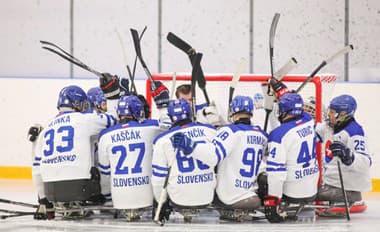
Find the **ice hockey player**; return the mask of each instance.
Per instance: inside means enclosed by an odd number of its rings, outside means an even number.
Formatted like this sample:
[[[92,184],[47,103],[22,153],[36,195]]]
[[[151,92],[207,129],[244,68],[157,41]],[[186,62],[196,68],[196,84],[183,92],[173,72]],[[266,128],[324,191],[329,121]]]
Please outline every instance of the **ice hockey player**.
[[[319,170],[316,158],[315,147],[315,139],[314,122],[310,115],[303,112],[303,101],[300,95],[296,93],[291,93],[287,92],[279,97],[279,120],[282,124],[271,131],[268,138],[268,152],[266,174],[267,174],[268,192],[264,199],[264,209],[266,218],[271,222],[280,222],[286,219],[286,209],[283,209],[281,202],[301,204],[313,202],[317,194]]]
[[[225,124],[225,122],[223,118],[220,114],[215,103],[211,101],[210,105],[207,105],[207,103],[199,104],[198,103],[195,107],[196,111],[196,115],[197,121],[202,123],[214,125],[214,126],[218,127]],[[191,104],[192,104],[192,96],[191,85],[189,84],[185,84],[178,86],[176,89],[175,96],[178,98],[176,99],[183,98],[186,100]]]
[[[176,208],[180,209],[186,219],[188,209],[204,207],[210,204],[213,199],[216,182],[214,170],[216,163],[209,162],[208,160],[216,161],[216,155],[196,150],[196,144],[201,143],[210,142],[215,136],[216,132],[214,127],[210,125],[192,122],[192,114],[190,105],[184,98],[169,101],[168,110],[168,114],[173,124],[169,130],[157,136],[153,144],[152,177],[152,185],[155,199],[158,203],[166,178],[168,178],[167,191],[168,198],[161,210],[160,221],[169,219],[170,210],[169,199],[171,204]]]
[[[243,220],[246,215],[242,215],[242,210],[249,211],[253,211],[261,206],[261,200],[255,192],[257,189],[257,175],[261,167],[261,163],[267,144],[267,135],[259,126],[251,125],[251,118],[253,114],[254,108],[253,100],[247,96],[236,96],[232,101],[230,105],[232,116],[232,124],[226,125],[217,130],[217,135],[213,142],[218,159],[221,160],[217,167],[218,176],[217,181],[215,206],[220,209],[221,219],[234,220]]]
[[[99,174],[98,170],[94,167],[94,158],[91,152],[91,146],[90,137],[98,134],[103,129],[114,124],[116,122],[115,118],[107,114],[100,114],[88,112],[85,107],[88,106],[87,96],[83,89],[75,85],[71,85],[64,88],[60,91],[57,106],[59,112],[57,116],[50,120],[45,128],[42,132],[36,145],[36,155],[33,164],[33,175],[39,183],[35,184],[37,188],[43,186],[43,190],[38,189],[38,192],[43,191],[47,199],[52,202],[83,202],[100,203],[104,202],[104,196],[100,194]],[[100,85],[107,98],[111,100],[119,98],[120,88],[116,76],[106,75],[100,81]]]
[[[94,88],[90,88],[87,92],[87,97],[90,105],[90,109],[92,109],[98,112],[103,113],[107,112],[107,101],[105,97],[103,92],[100,87],[92,87]]]
[[[340,182],[337,164],[338,161],[345,164],[341,166],[344,188],[346,191],[347,199],[351,207],[356,202],[358,207],[350,209],[357,212],[364,211],[366,207],[362,200],[361,192],[370,191],[372,186],[371,185],[370,168],[372,164],[372,159],[368,147],[366,135],[361,125],[356,121],[354,116],[357,108],[356,100],[352,96],[344,94],[336,97],[332,99],[329,105],[328,118],[330,126],[333,128],[333,137],[331,141],[328,141],[330,153],[326,155],[326,161],[324,167],[325,171],[323,177],[323,185],[319,190],[317,200],[322,201],[327,201],[331,204],[335,203],[343,205],[344,200]],[[328,211],[320,213],[327,215],[330,213]],[[342,213],[344,214],[345,210]]]
[[[144,208],[151,207],[153,202],[153,196],[151,180],[153,140],[159,133],[163,132],[157,120],[145,120],[143,104],[137,96],[132,95],[121,97],[118,103],[117,111],[119,118],[118,124],[102,131],[100,135],[99,146],[99,167],[101,175],[101,191],[103,195],[112,195],[113,207],[121,210],[121,212],[129,221],[138,220]]]

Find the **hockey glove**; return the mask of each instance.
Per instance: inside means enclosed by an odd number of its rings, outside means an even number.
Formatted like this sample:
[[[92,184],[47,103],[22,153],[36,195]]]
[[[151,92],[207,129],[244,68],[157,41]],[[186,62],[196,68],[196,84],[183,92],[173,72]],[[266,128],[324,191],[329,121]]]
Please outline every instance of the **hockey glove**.
[[[271,111],[273,110],[273,106],[276,98],[273,94],[269,94],[267,90],[268,86],[268,85],[266,82],[261,84],[263,93],[264,95],[264,106],[265,110]]]
[[[292,92],[290,91],[282,81],[279,81],[274,78],[271,78],[270,81],[270,85],[273,90],[276,94],[277,98],[279,98],[286,93]]]
[[[45,198],[41,198],[43,199],[39,199],[39,205],[34,215],[34,219],[37,220],[46,220],[46,219],[50,220],[55,218],[55,212],[54,205]]]
[[[42,130],[43,129],[41,125],[37,124],[34,125],[29,128],[28,135],[28,137],[29,141],[33,142],[35,141]]]
[[[217,127],[222,125],[223,123],[219,113],[216,106],[214,102],[213,101],[210,105],[205,107],[200,110],[197,111],[197,118],[199,122],[213,125]]]
[[[120,81],[118,76],[109,74],[110,73],[102,73],[102,78],[100,78],[100,86],[103,91],[106,98],[110,100],[114,99],[118,99],[120,96]]]
[[[341,142],[337,141],[335,141],[331,143],[329,148],[331,151],[333,156],[339,157],[341,159],[342,163],[348,166],[352,164],[354,160],[354,155],[352,151],[345,145]]]
[[[174,134],[170,139],[173,147],[176,149],[176,148],[183,152],[186,155],[188,155],[192,153],[196,145],[193,141],[193,140],[188,137],[183,133],[182,132],[178,132]]]
[[[285,220],[285,217],[280,215],[280,207],[281,199],[275,196],[268,195],[264,197],[264,208],[265,216],[269,222],[273,223],[277,223],[282,222]]]
[[[158,109],[165,107],[167,107],[170,98],[168,89],[163,83],[159,81],[154,81],[156,88],[155,90],[151,89],[151,93],[154,100]]]
[[[123,79],[120,79],[120,96],[128,96],[130,95],[129,88],[129,80],[125,78],[121,78]]]

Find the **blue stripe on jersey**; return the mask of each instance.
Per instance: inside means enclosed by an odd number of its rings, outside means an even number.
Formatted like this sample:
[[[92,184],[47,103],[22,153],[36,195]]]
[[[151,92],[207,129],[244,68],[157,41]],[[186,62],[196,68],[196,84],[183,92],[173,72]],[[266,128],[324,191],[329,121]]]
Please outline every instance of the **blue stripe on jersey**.
[[[111,174],[110,170],[109,172],[100,171],[101,174],[106,175],[110,175]]]
[[[283,163],[279,163],[271,161],[267,161],[267,165],[276,166],[285,166],[285,164]]]
[[[148,119],[141,122],[131,121],[125,124],[120,123],[105,129],[100,132],[99,138],[105,134],[113,131],[116,130],[123,128],[141,127],[156,126],[157,126],[158,128],[159,124],[157,120],[155,120]]]
[[[344,129],[350,136],[351,137],[356,135],[363,136],[364,136],[364,132],[361,125],[360,125],[354,120],[348,124]]]
[[[106,170],[110,169],[110,165],[104,165],[98,162],[99,169],[100,168]]]
[[[212,125],[200,123],[196,123],[192,122],[185,125],[179,126],[177,126],[173,127],[166,131],[160,134],[153,140],[153,144],[154,144],[161,138],[166,135],[181,129],[197,126],[210,128],[215,130],[215,127]]]
[[[41,159],[41,157],[35,157],[35,161],[40,161]]]
[[[279,126],[272,130],[269,135],[268,142],[268,143],[274,141],[272,142],[280,143],[285,134],[288,133],[289,130],[294,128],[295,126],[309,122],[311,120],[313,120],[309,114],[305,113],[303,113],[301,118],[297,120],[293,120],[288,122],[283,123]]]
[[[33,166],[40,166],[40,163],[33,163]]]
[[[288,170],[284,167],[280,168],[271,168],[267,167],[266,170],[268,172],[276,172],[285,171]]]
[[[169,169],[170,168],[164,167],[163,167],[156,165],[152,165],[152,168],[155,169],[163,171],[168,171]]]
[[[166,177],[167,176],[167,172],[166,174],[158,173],[153,170],[152,173],[153,176],[160,177]]]
[[[227,154],[225,149],[221,142],[220,142],[216,140],[213,141],[213,142],[215,145],[215,151],[217,152],[215,152],[218,158],[218,164],[222,158],[221,154],[219,153],[221,152],[223,156],[223,160],[225,158]]]

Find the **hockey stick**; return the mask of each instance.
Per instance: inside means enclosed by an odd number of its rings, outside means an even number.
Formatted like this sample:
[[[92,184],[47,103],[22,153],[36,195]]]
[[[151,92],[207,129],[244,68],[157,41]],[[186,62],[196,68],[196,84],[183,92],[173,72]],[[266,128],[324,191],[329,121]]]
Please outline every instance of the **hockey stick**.
[[[350,214],[349,209],[347,196],[346,192],[344,188],[343,178],[341,169],[340,162],[341,161],[337,160],[337,164],[338,168],[339,176],[342,192],[344,199],[345,206],[346,210],[346,217],[349,222],[350,220]]]
[[[203,55],[201,54],[203,53],[196,53],[195,57],[194,58],[194,62],[192,70],[191,86],[192,96],[192,118],[193,122],[196,122],[196,90],[195,92],[196,87],[195,85],[197,80],[199,83],[200,69],[201,69],[200,64]]]
[[[175,93],[176,81],[176,72],[173,72],[172,79],[172,84],[171,88],[170,99],[173,99],[175,94],[173,93]]]
[[[121,47],[124,60],[126,69],[127,69],[128,74],[131,81],[131,83],[130,92],[136,95],[137,95],[137,92],[134,81],[134,76],[133,78],[132,73],[127,59],[126,52],[123,41],[122,40],[121,36],[117,29],[115,29],[115,33],[116,33]]]
[[[245,68],[247,64],[247,61],[243,58],[241,58],[239,63],[236,69],[232,79],[230,83],[229,92],[228,109],[227,121],[228,120],[229,120],[231,112],[230,107],[230,105],[232,101],[233,95],[242,72]]]
[[[153,91],[155,91],[157,87],[156,86],[152,76],[142,56],[139,35],[137,31],[137,30],[131,28],[130,30],[132,35],[133,40],[136,53],[136,55],[138,58],[146,74],[151,82],[151,86]]]
[[[0,203],[5,203],[17,205],[21,206],[34,208],[38,208],[38,205],[27,203],[16,201],[9,200],[0,198]]]
[[[190,60],[192,66],[194,66],[196,53],[196,50],[193,48],[186,42],[171,32],[169,32],[167,36],[167,40],[173,45],[181,50],[187,54]],[[199,76],[197,80],[198,81],[198,85],[203,92],[207,105],[211,104],[210,103],[210,102],[207,91],[205,87],[206,83],[203,71],[201,67],[199,69]]]
[[[280,80],[293,69],[297,66],[297,62],[295,58],[293,56],[289,61],[276,72],[271,78],[274,78]],[[270,113],[272,112],[272,109],[266,107],[265,110],[266,112],[264,124],[264,131],[267,131],[268,122]],[[270,92],[270,88],[269,83],[265,83],[268,85],[267,90],[268,92],[268,88]],[[274,95],[268,94],[269,96],[273,96],[274,98]],[[273,102],[272,103],[273,105]]]
[[[46,41],[41,41],[39,42],[43,45],[42,48],[47,50],[58,55],[59,56],[76,65],[81,68],[94,74],[100,78],[104,77],[103,76],[102,73],[99,72],[90,67],[72,55],[53,43]],[[58,49],[60,51],[58,51],[54,49]],[[50,46],[52,47],[47,47]]]
[[[153,221],[161,226],[165,225],[164,224],[164,221],[160,221],[159,218],[160,213],[163,205],[167,199],[168,195],[167,191],[167,187],[171,171],[173,165],[176,160],[176,155],[178,151],[175,148],[175,154],[171,160],[170,161],[168,168],[168,172],[165,178],[163,188],[161,191],[160,196],[157,207],[157,209],[156,209]]]
[[[22,211],[10,210],[6,210],[0,209],[0,212],[10,214],[8,215],[0,215],[0,216],[1,219],[5,219],[11,217],[23,216],[28,215],[33,215],[36,213],[32,212]]]
[[[335,59],[338,57],[347,53],[354,49],[353,46],[354,45],[348,45],[327,59],[322,61],[322,63],[314,70],[312,72],[307,78],[296,90],[297,93],[302,90],[307,83],[325,66],[330,63]]]
[[[271,78],[274,78],[274,42],[277,25],[280,17],[280,15],[279,13],[275,13],[274,17],[273,17],[270,29],[269,38],[269,52],[270,66]],[[272,111],[271,109],[267,109],[266,107],[265,111],[266,113],[264,125],[264,131],[266,131],[269,117],[269,115]],[[268,79],[268,82],[267,93],[270,97],[272,94],[270,90],[270,84],[269,86],[270,79]]]

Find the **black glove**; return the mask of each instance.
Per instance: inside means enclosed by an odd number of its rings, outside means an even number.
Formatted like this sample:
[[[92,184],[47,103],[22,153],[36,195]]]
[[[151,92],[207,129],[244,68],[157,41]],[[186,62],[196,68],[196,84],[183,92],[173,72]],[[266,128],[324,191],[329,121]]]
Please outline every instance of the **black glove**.
[[[41,198],[43,199],[39,199],[39,205],[33,217],[34,217],[35,220],[46,220],[46,219],[50,220],[55,218],[55,212],[54,205],[45,198]]]
[[[270,81],[270,85],[273,90],[276,94],[277,98],[279,98],[286,93],[287,93],[291,92],[283,82],[275,79],[273,78],[271,78]]]
[[[257,193],[258,196],[262,201],[263,204],[264,197],[268,194],[268,188],[267,177],[266,173],[262,172],[257,177],[258,188]]]
[[[335,142],[331,143],[329,148],[331,151],[333,156],[336,156],[340,158],[343,164],[347,165],[348,166],[352,164],[354,160],[354,156],[353,152],[351,152],[350,148],[349,148],[341,142],[337,141],[333,141]]]
[[[159,81],[154,81],[156,88],[154,91],[151,87],[151,93],[154,100],[158,109],[165,107],[168,105],[170,99],[169,96],[169,92],[167,88],[163,83]]]
[[[111,100],[112,99],[118,99],[120,96],[120,81],[118,76],[109,74],[110,73],[102,73],[102,78],[100,78],[100,86],[103,91],[106,98]]]
[[[28,133],[28,137],[29,141],[33,142],[35,141],[42,130],[43,129],[41,125],[36,124],[36,125],[31,126],[29,129]]]
[[[268,195],[264,197],[264,208],[265,216],[269,222],[273,223],[277,223],[281,222],[285,220],[285,217],[280,215],[280,207],[281,199],[275,196],[272,196]]]
[[[123,79],[120,79],[120,96],[128,96],[130,95],[129,88],[129,80],[125,78],[121,78]]]
[[[149,118],[150,114],[150,108],[148,103],[144,95],[143,95],[140,94],[136,96],[140,99],[139,100],[143,103],[144,116],[145,118]]]

